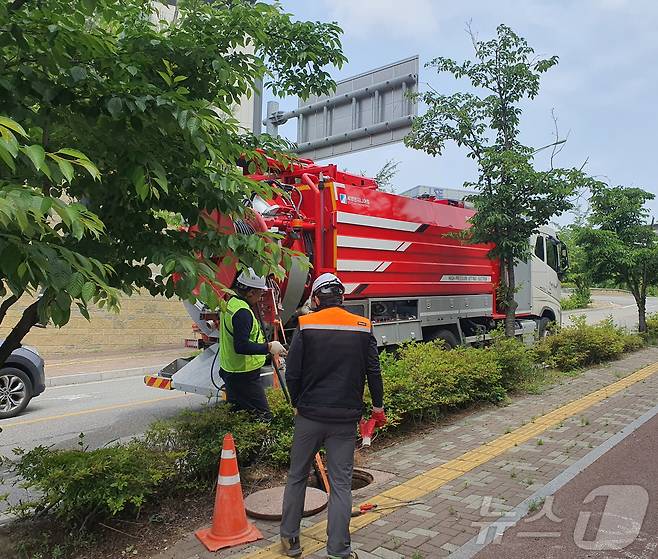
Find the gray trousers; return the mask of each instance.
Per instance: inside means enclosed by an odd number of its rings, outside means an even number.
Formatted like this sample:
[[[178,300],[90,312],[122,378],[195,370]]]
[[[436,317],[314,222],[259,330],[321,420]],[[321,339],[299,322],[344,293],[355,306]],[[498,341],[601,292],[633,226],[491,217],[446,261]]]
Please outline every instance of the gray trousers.
[[[306,485],[314,456],[322,446],[326,449],[328,475],[330,486],[330,493],[328,505],[327,551],[330,556],[349,557],[351,550],[351,539],[349,529],[352,506],[352,497],[351,490],[356,434],[356,423],[337,424],[316,422],[298,415],[295,418],[295,427],[291,455],[291,463],[283,500],[283,512],[280,533],[282,537],[291,538],[299,536],[305,498]]]

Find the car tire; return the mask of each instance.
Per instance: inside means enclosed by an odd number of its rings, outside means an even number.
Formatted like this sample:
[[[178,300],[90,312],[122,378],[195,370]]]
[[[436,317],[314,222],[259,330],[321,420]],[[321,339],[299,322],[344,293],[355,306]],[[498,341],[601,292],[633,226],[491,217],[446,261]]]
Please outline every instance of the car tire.
[[[442,329],[433,332],[427,336],[426,341],[443,340],[446,349],[449,350],[455,348],[460,345],[458,340],[454,333],[449,330]]]
[[[33,390],[31,381],[27,374],[20,370],[12,367],[7,367],[0,370],[0,419],[4,419],[13,417],[21,413],[27,406],[33,395]]]

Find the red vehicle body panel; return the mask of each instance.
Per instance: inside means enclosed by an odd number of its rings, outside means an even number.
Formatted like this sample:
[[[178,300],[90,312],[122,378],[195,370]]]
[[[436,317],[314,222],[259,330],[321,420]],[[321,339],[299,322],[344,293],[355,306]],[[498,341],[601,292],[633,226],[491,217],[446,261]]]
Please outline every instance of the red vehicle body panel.
[[[306,160],[291,168],[269,176],[284,184],[295,185],[297,192],[292,194],[294,205],[284,196],[271,201],[282,209],[275,217],[264,216],[266,223],[284,233],[306,231],[313,240],[312,257],[313,269],[310,280],[325,271],[337,273],[345,285],[347,299],[425,296],[486,294],[495,297],[495,287],[498,281],[498,263],[488,258],[489,246],[467,244],[454,236],[467,229],[474,211],[458,203],[441,200],[411,198],[380,191],[374,180],[338,171],[335,165],[318,166]],[[284,246],[300,248],[299,235],[286,235]],[[300,214],[288,210],[296,206]]]

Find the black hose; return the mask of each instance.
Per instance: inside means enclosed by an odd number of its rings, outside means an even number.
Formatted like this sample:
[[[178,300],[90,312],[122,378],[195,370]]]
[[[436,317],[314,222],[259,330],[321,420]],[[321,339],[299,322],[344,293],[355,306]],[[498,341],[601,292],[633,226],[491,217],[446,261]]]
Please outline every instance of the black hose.
[[[213,371],[215,363],[219,354],[219,343],[218,346],[217,351],[216,353],[211,364],[210,371],[210,379],[212,383],[215,387],[217,389],[218,393],[221,391],[221,387],[217,385],[217,384],[214,379]],[[221,374],[220,377],[221,379]]]

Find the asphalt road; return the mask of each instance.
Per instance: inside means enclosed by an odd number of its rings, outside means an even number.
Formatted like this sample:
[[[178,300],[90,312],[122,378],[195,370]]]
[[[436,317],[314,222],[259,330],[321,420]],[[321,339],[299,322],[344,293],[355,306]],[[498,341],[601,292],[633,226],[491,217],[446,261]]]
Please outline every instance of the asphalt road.
[[[620,295],[594,294],[592,298],[594,303],[593,308],[565,311],[563,314],[563,326],[570,325],[572,316],[585,315],[588,323],[592,324],[603,320],[612,315],[616,323],[631,329],[637,329],[638,321],[638,313],[635,301],[631,295],[619,294]],[[658,312],[658,297],[649,297],[647,300],[647,314]]]
[[[183,409],[200,407],[207,401],[204,397],[146,387],[141,376],[74,385],[50,387],[41,395],[33,400],[23,414],[11,419],[0,420],[0,456],[14,458],[12,449],[18,447],[28,450],[39,445],[67,448],[76,447],[81,431],[85,434],[84,443],[91,448],[99,447],[120,439],[128,439],[143,432],[150,423],[158,419],[174,415]],[[4,484],[0,485],[0,494],[8,492],[12,500],[25,494],[12,485],[12,480],[6,479]],[[0,479],[7,471],[0,469]],[[0,505],[0,515],[6,507]]]

